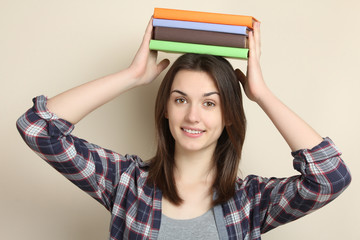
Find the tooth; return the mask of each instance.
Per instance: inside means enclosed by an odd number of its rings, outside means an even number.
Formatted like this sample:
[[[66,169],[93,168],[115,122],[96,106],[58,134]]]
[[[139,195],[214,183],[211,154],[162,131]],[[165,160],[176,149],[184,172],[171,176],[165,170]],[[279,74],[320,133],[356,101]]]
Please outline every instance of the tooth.
[[[187,132],[193,134],[199,134],[202,132],[200,131],[188,129],[183,129]]]

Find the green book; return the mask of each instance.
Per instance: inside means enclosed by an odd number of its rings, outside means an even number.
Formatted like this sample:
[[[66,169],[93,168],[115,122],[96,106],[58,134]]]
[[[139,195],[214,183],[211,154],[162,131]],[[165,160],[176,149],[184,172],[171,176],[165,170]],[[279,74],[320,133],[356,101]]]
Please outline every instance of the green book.
[[[248,57],[248,53],[249,49],[245,48],[240,48],[220,46],[200,44],[188,43],[170,41],[156,40],[150,40],[150,44],[149,48],[152,50],[164,51],[164,52],[187,53],[191,53],[206,54],[219,56],[232,58],[236,58],[247,59]]]

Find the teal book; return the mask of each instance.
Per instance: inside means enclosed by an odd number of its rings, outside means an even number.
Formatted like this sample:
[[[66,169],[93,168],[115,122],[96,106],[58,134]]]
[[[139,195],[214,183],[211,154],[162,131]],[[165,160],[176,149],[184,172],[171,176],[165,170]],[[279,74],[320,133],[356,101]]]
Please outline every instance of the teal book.
[[[248,59],[248,53],[249,49],[245,48],[241,48],[221,46],[209,45],[201,44],[187,43],[170,41],[156,40],[151,40],[149,48],[152,50],[165,51],[163,52],[185,53],[189,53],[206,54],[225,57],[233,58]]]

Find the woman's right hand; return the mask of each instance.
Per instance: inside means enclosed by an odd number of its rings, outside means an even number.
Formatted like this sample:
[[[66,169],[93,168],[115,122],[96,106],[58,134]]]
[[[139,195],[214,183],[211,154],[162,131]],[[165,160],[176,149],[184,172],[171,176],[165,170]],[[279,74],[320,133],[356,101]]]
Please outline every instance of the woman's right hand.
[[[48,109],[60,117],[70,122],[75,124],[92,111],[115,98],[124,92],[137,86],[149,83],[155,79],[169,64],[169,60],[165,59],[158,64],[156,64],[157,56],[157,52],[149,50],[149,44],[151,39],[152,29],[152,19],[151,19],[146,30],[142,43],[131,64],[128,68],[113,74],[91,81],[66,91],[50,99],[47,104]]]
[[[170,63],[169,59],[164,59],[157,64],[157,51],[152,51],[149,49],[149,45],[152,35],[152,28],[153,30],[152,22],[152,18],[151,18],[146,29],[142,42],[130,66],[129,65],[129,70],[133,73],[136,80],[136,85],[140,85],[149,83],[153,81]]]

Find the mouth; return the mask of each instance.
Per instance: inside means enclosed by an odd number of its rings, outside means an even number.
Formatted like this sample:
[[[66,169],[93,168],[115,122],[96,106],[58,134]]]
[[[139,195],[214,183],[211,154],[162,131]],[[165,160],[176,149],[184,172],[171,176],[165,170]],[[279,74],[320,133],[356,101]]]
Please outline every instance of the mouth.
[[[190,134],[200,134],[204,132],[205,132],[205,130],[193,129],[185,128],[181,128],[182,130],[183,131]]]

